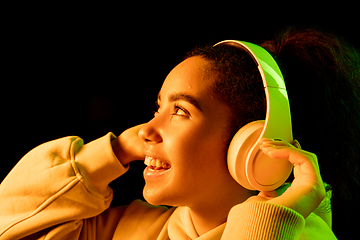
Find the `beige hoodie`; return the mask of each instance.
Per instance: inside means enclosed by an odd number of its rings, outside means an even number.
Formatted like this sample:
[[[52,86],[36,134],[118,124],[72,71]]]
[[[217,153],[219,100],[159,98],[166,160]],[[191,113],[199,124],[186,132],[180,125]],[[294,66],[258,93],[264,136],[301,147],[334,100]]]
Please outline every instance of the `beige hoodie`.
[[[68,137],[42,144],[25,155],[3,181],[0,186],[0,239],[123,239],[156,239],[160,240],[167,239],[175,240],[180,239],[224,239],[336,239],[328,225],[317,215],[313,213],[306,219],[296,212],[285,207],[261,202],[253,202],[235,205],[229,212],[227,222],[199,237],[192,222],[188,207],[169,208],[153,206],[145,202],[137,200],[124,207],[109,208],[112,198],[112,189],[107,185],[113,180],[125,173],[129,167],[123,167],[114,154],[111,145],[114,135],[111,133],[88,144],[84,145],[82,139],[75,137]]]

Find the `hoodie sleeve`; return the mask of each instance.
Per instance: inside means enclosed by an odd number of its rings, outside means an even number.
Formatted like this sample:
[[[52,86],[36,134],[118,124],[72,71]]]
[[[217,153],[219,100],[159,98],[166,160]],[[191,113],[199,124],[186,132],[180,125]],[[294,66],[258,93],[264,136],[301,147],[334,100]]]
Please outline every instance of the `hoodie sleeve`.
[[[113,153],[111,142],[115,137],[111,132],[103,137],[85,145],[80,137],[67,137],[42,144],[31,151],[22,158],[0,185],[0,239],[19,239],[33,234],[41,236],[50,232],[52,228],[62,228],[62,239],[69,239],[80,235],[81,230],[84,224],[83,220],[98,215],[109,208],[112,198],[112,189],[107,185],[113,180],[125,173],[128,168],[123,166]]]
[[[297,212],[289,208],[282,206],[264,202],[255,202],[255,201],[237,205],[232,208],[228,216],[227,224],[223,235],[221,239],[224,240],[238,239],[236,240],[247,239],[254,239],[258,240],[263,239],[299,239],[303,240],[310,239],[337,239],[325,221],[315,214],[312,213],[305,219]]]

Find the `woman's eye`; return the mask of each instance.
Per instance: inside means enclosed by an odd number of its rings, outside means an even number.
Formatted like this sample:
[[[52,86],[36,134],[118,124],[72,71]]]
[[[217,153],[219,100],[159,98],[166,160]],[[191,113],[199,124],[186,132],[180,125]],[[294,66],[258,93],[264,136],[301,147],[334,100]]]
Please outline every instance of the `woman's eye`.
[[[181,107],[180,106],[176,106],[174,107],[174,111],[173,115],[180,116],[189,116],[189,112]]]
[[[176,115],[186,115],[185,111],[179,108],[177,109],[176,110]]]
[[[189,117],[190,115],[190,113],[184,108],[183,107],[176,104],[173,107],[172,112],[171,110],[171,115],[174,116]],[[153,111],[154,117],[156,117],[159,113],[160,115],[160,106],[156,101],[156,107],[157,107],[156,111]]]

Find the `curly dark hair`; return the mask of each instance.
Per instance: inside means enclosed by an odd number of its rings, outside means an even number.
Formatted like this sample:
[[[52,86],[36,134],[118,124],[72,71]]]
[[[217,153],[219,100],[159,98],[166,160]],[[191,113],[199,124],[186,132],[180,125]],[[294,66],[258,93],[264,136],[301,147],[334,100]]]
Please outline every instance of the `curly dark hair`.
[[[345,40],[331,33],[322,31],[314,28],[290,27],[276,35],[273,39],[265,41],[259,44],[271,53],[277,62],[284,76],[288,92],[292,117],[293,132],[294,136],[301,144],[302,148],[317,155],[323,180],[332,186],[332,206],[346,210],[347,205],[354,206],[358,204],[360,192],[360,61],[360,53]],[[255,120],[264,119],[266,106],[265,96],[260,75],[252,58],[245,52],[230,46],[218,46],[214,47],[210,45],[193,49],[184,57],[200,56],[212,63],[214,79],[211,89],[215,95],[232,109],[232,117],[229,130],[229,141],[237,130],[247,123]]]
[[[243,126],[252,121],[261,119],[265,119],[266,113],[266,101],[261,76],[255,62],[249,54],[242,50],[232,46],[224,45],[213,47],[213,44],[196,48],[186,54],[185,59],[194,56],[199,56],[205,59],[211,63],[211,69],[208,73],[208,77],[212,79],[210,86],[210,91],[231,109],[232,114],[226,136],[228,143],[236,132]]]
[[[299,141],[304,149],[315,153],[318,157],[323,179],[333,187],[333,205],[342,200],[350,200],[359,197],[359,193],[360,181],[359,161],[360,155],[360,53],[343,39],[332,34],[313,29],[296,28],[292,27],[281,33],[273,40],[265,41],[260,45],[273,54],[283,73],[288,91],[291,110],[294,135]]]

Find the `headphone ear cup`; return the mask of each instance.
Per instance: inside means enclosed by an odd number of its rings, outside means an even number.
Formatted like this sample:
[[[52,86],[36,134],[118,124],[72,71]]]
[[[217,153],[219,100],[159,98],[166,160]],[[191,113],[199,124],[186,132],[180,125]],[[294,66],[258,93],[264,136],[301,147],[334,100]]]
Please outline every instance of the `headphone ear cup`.
[[[246,162],[247,157],[250,152],[252,148],[256,143],[264,127],[265,121],[260,120],[251,122],[242,127],[234,136],[229,146],[227,159],[228,167],[229,171],[231,175],[239,184],[248,189],[253,190],[257,190],[248,180],[246,172],[247,171]]]
[[[271,158],[260,150],[260,144],[256,144],[250,151],[246,159],[245,168],[245,172],[247,180],[254,189],[261,191],[270,191],[274,190],[282,185],[287,179],[292,172],[293,166],[287,159],[273,159]]]
[[[234,179],[241,185],[246,188],[251,190],[268,191],[274,190],[284,183],[291,173],[293,166],[287,159],[273,159],[263,153],[260,149],[259,139],[262,138],[261,134],[265,124],[265,121],[260,121],[255,121],[248,124],[241,128],[234,136],[229,146],[227,160],[229,172]]]

